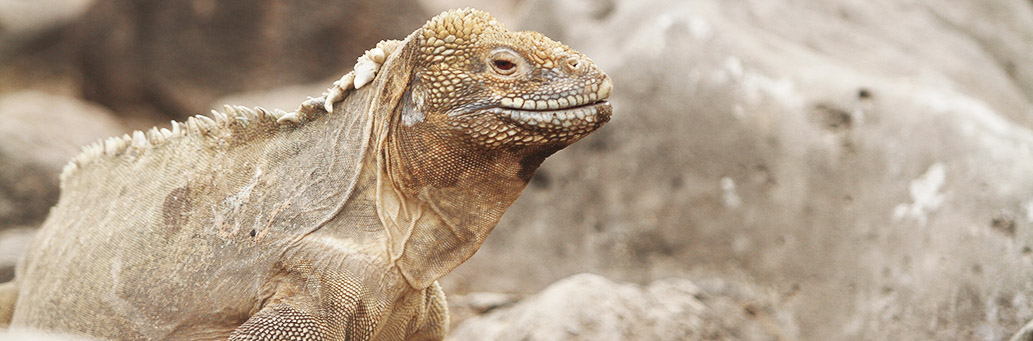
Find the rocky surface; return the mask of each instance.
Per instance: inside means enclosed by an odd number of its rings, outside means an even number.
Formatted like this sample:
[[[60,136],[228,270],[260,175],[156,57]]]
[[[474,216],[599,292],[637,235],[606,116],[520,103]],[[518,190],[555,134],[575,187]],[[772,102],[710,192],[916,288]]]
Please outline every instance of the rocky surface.
[[[3,226],[0,230],[0,283],[7,282],[14,278],[15,269],[18,262],[35,235],[37,230],[36,226],[26,227]]]
[[[106,105],[120,112],[149,112],[176,117],[182,117],[208,111],[208,104],[217,97],[239,91],[249,91],[317,80],[346,72],[354,63],[356,57],[382,39],[404,37],[426,20],[423,10],[414,1],[398,0],[370,2],[348,0],[293,2],[275,0],[261,1],[220,1],[206,0],[173,2],[124,0],[99,1],[75,28],[79,64],[83,75],[83,92],[86,98]]]
[[[1024,326],[1011,337],[1008,341],[1033,341],[1033,320]]]
[[[16,53],[29,45],[51,37],[56,33],[82,16],[94,2],[93,0],[53,0],[44,2],[38,1],[6,0],[0,0],[0,56],[5,56]]]
[[[0,84],[0,91],[11,90],[6,87],[30,86],[38,89],[47,85],[31,81],[43,78],[53,83],[60,82],[85,98],[106,106],[141,125],[207,112],[209,103],[219,97],[236,92],[261,90],[323,79],[346,72],[354,63],[357,56],[383,39],[404,37],[428,19],[420,4],[412,0],[395,0],[372,2],[348,0],[293,2],[276,0],[252,1],[224,1],[204,0],[163,2],[128,0],[62,0],[34,5],[30,1],[0,1],[0,65],[0,76],[8,76],[13,84]]]
[[[6,330],[0,329],[0,341],[23,341],[27,340],[40,341],[96,341],[96,339],[83,336],[51,333],[43,331],[29,330]]]
[[[101,107],[73,98],[52,95],[31,91],[6,94],[0,97],[0,179],[0,227],[16,225],[32,225],[40,223],[59,196],[58,175],[65,164],[85,145],[101,138],[124,133],[124,129],[109,111]]]
[[[558,281],[540,292],[513,305],[500,307],[465,321],[449,335],[451,340],[787,340],[796,338],[795,325],[791,318],[775,308],[769,298],[757,294],[756,289],[741,287],[719,280],[701,284],[685,279],[670,279],[655,281],[644,287],[627,283],[616,283],[598,275],[580,274]]]

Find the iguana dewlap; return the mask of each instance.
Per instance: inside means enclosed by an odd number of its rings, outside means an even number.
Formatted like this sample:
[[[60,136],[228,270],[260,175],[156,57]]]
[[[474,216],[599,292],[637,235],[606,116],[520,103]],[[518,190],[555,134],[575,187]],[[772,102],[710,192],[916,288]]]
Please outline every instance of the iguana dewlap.
[[[292,113],[235,107],[163,128],[109,139],[85,148],[62,173],[62,194],[16,272],[15,281],[0,286],[0,327],[33,328],[112,339],[442,339],[449,321],[443,294],[436,281],[473,255],[546,157],[594,131],[610,119],[611,80],[586,57],[536,32],[510,32],[486,13],[465,8],[440,14],[402,41],[384,41],[359,59],[354,71],[343,77],[324,97],[307,100]]]

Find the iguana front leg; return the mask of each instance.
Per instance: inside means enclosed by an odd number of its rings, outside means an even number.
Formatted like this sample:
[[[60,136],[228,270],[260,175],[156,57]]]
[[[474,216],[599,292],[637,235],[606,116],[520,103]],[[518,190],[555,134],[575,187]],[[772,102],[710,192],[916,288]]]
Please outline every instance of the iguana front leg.
[[[366,340],[371,338],[375,325],[374,321],[380,313],[375,307],[380,305],[370,305],[371,295],[355,280],[356,276],[346,270],[342,272],[332,270],[320,273],[314,269],[310,261],[287,261],[282,267],[282,274],[271,279],[269,285],[273,287],[272,294],[260,309],[230,335],[229,340]]]
[[[327,340],[443,340],[447,331],[449,319],[444,293],[437,282],[422,290],[413,289],[399,277],[382,283],[361,282],[353,273],[332,271],[320,273],[313,272],[309,264],[294,265],[293,271],[277,280],[275,292],[265,305],[230,335],[230,340],[295,340],[304,339]],[[403,290],[398,290],[397,285],[404,285]]]
[[[431,286],[424,291],[425,303],[426,311],[422,314],[423,320],[422,326],[409,336],[408,340],[443,340],[447,332],[450,322],[450,318],[444,293],[436,280]]]
[[[342,339],[348,337],[332,337],[327,322],[312,312],[307,312],[290,304],[279,303],[265,307],[239,327],[230,335],[229,340],[311,340]]]
[[[424,295],[425,309],[416,314],[401,314],[397,316],[392,315],[385,321],[378,321],[378,316],[361,304],[356,307],[349,316],[338,320],[315,311],[309,311],[289,303],[280,303],[269,305],[250,318],[230,335],[229,340],[366,340],[370,339],[441,340],[445,337],[449,320],[442,290],[436,286],[427,289]],[[378,331],[377,327],[382,324],[386,327]]]

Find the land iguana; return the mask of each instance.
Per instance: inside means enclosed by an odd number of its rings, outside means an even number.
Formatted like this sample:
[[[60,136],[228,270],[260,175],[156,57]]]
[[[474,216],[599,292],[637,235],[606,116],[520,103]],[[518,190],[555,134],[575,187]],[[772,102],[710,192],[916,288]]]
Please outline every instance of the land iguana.
[[[444,295],[436,281],[473,255],[546,157],[589,134],[610,120],[612,81],[584,55],[537,32],[510,32],[487,13],[471,9],[442,12],[402,41],[384,41],[360,57],[355,67],[320,98],[309,98],[294,112],[227,106],[224,111],[172,123],[170,127],[106,139],[89,146],[67,165],[61,176],[62,194],[17,269],[15,280],[0,286],[0,324],[114,339],[443,339],[449,321]]]

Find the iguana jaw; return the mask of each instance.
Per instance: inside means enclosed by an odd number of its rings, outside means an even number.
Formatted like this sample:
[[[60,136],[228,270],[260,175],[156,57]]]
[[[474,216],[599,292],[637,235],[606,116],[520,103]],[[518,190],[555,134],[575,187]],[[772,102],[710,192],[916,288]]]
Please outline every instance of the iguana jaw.
[[[612,81],[607,77],[599,84],[594,84],[585,87],[585,91],[579,94],[564,92],[545,98],[538,96],[539,100],[530,99],[526,100],[519,96],[503,98],[500,102],[500,106],[487,110],[498,116],[507,117],[515,123],[528,128],[536,127],[557,132],[568,130],[577,130],[608,121],[612,112],[612,108],[606,100],[612,92]]]
[[[570,90],[524,94],[517,94],[501,98],[496,98],[476,108],[448,113],[453,127],[481,145],[490,148],[521,148],[548,145],[561,148],[580,139],[608,122],[612,113],[612,107],[607,100],[612,92],[612,82],[609,77],[594,69],[594,77],[574,78],[567,83],[583,82],[588,83],[579,91]]]
[[[498,107],[486,110],[495,115],[502,121],[509,121],[514,126],[495,134],[494,138],[501,141],[513,136],[509,142],[516,145],[520,145],[537,142],[566,142],[571,143],[596,129],[609,120],[612,112],[612,108],[609,102],[602,101],[591,104],[555,110],[524,110]],[[488,136],[492,137],[490,131]]]
[[[536,95],[537,99],[526,99],[520,96],[515,96],[502,98],[499,102],[501,108],[529,111],[557,110],[570,109],[595,104],[602,102],[609,97],[612,91],[612,81],[606,76],[599,84],[586,85],[582,92],[566,91],[546,97],[540,95]]]
[[[602,101],[591,104],[554,110],[527,110],[498,107],[487,110],[501,117],[507,117],[514,122],[527,128],[536,127],[559,131],[589,126],[593,126],[598,122],[607,122],[613,109],[608,102]]]

